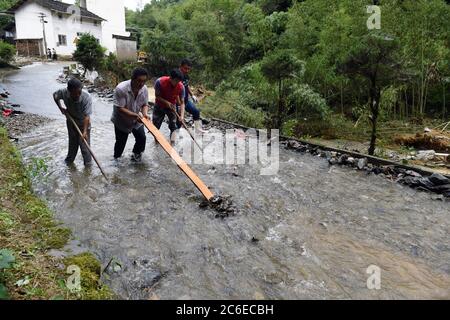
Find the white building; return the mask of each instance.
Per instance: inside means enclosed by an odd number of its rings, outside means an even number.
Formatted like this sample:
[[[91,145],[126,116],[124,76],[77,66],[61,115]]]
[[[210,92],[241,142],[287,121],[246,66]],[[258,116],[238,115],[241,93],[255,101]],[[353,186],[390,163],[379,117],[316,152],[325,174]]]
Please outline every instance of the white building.
[[[66,0],[71,3],[51,0],[24,0],[18,2],[11,10],[15,13],[16,35],[15,39],[19,54],[26,55],[45,55],[46,48],[55,49],[58,55],[68,56],[72,55],[76,48],[76,42],[80,34],[89,33],[98,39],[99,43],[110,52],[117,54],[120,59],[134,59],[136,54],[136,42],[130,38],[125,25],[125,9],[123,0],[80,0],[80,7],[74,5],[75,0]]]

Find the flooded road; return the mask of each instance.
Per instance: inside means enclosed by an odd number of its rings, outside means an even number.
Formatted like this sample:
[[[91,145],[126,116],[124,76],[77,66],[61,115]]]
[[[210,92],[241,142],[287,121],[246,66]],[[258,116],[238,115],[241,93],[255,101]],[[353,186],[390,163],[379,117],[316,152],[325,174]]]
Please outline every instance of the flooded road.
[[[434,201],[430,194],[422,193],[375,176],[369,176],[346,168],[330,167],[324,159],[285,150],[280,151],[280,171],[276,176],[259,176],[259,166],[194,165],[193,168],[215,193],[232,195],[239,212],[234,216],[224,220],[215,218],[215,212],[199,208],[200,194],[149,135],[143,164],[131,164],[129,157],[134,139],[130,139],[123,159],[117,162],[112,157],[114,138],[113,126],[109,121],[112,107],[96,99],[93,118],[92,145],[105,170],[115,183],[107,185],[97,168],[86,171],[79,156],[75,168],[67,168],[63,162],[67,149],[65,123],[52,102],[51,93],[62,85],[55,81],[62,65],[36,65],[12,75],[3,83],[12,95],[11,101],[23,104],[24,110],[52,117],[56,120],[22,137],[20,147],[26,160],[34,157],[47,158],[49,169],[47,177],[35,182],[35,189],[55,211],[59,220],[69,227],[80,244],[98,256],[104,266],[114,258],[121,265],[106,278],[107,283],[124,299],[355,299],[450,298],[450,207],[448,202]],[[381,269],[381,290],[368,290],[366,269],[373,264]],[[168,137],[168,128],[164,123],[162,131]],[[187,135],[183,135],[180,145],[188,141]]]

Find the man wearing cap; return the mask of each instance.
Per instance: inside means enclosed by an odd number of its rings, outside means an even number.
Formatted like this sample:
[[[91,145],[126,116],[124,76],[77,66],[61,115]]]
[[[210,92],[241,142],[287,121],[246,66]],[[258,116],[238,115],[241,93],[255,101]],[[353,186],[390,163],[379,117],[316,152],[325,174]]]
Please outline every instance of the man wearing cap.
[[[55,92],[53,95],[54,100],[62,114],[71,116],[74,120],[82,133],[85,140],[90,144],[90,139],[91,121],[90,117],[92,113],[92,99],[89,93],[82,90],[83,84],[78,79],[74,78],[68,81],[67,88],[61,89]],[[65,160],[66,164],[70,165],[73,163],[80,147],[85,166],[89,166],[92,165],[92,157],[87,147],[82,140],[78,132],[71,121],[67,118],[67,123],[69,143],[68,154]],[[64,108],[61,103],[62,99],[66,108]]]

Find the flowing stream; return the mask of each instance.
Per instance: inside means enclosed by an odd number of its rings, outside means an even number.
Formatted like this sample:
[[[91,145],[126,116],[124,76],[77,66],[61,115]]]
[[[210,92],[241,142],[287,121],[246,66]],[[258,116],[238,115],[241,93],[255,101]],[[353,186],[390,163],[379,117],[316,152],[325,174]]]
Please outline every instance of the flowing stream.
[[[56,211],[57,219],[72,230],[77,244],[95,254],[105,266],[114,258],[121,266],[104,279],[123,299],[319,299],[357,299],[450,298],[450,205],[446,202],[433,200],[430,194],[419,192],[379,177],[340,167],[330,168],[326,160],[285,150],[280,150],[280,170],[276,176],[260,176],[258,166],[193,165],[193,169],[216,193],[231,195],[239,211],[235,216],[218,220],[212,210],[199,208],[201,195],[149,135],[143,164],[132,164],[129,157],[134,140],[131,136],[124,157],[119,161],[113,160],[114,130],[110,120],[112,106],[96,98],[93,117],[92,146],[113,183],[107,184],[96,167],[85,171],[79,154],[75,167],[66,167],[63,161],[67,151],[67,135],[64,121],[52,100],[51,93],[62,85],[55,80],[62,68],[62,64],[38,64],[21,69],[7,78],[3,84],[11,93],[11,101],[22,105],[24,110],[56,119],[21,137],[20,148],[26,161],[34,158],[45,158],[49,168],[46,177],[35,182],[35,190]],[[367,286],[367,267],[375,265],[381,269],[381,290],[369,290]],[[180,144],[189,142],[188,134],[183,134]],[[168,137],[168,127],[163,125],[163,133]]]

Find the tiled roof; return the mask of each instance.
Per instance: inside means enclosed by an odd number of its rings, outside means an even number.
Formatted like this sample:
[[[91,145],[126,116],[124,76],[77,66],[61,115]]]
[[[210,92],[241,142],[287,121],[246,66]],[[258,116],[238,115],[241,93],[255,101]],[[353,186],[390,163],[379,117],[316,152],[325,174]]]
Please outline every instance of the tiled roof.
[[[61,13],[72,14],[72,12],[69,12],[68,8],[73,5],[62,2],[51,0],[35,0],[33,1],[48,9],[52,11],[58,12]],[[106,20],[102,18],[84,8],[80,8],[81,10],[80,11],[81,17],[88,18],[96,20]],[[30,1],[28,0],[21,0],[23,1],[19,1],[16,5],[12,7],[9,11],[15,11],[28,2]]]

